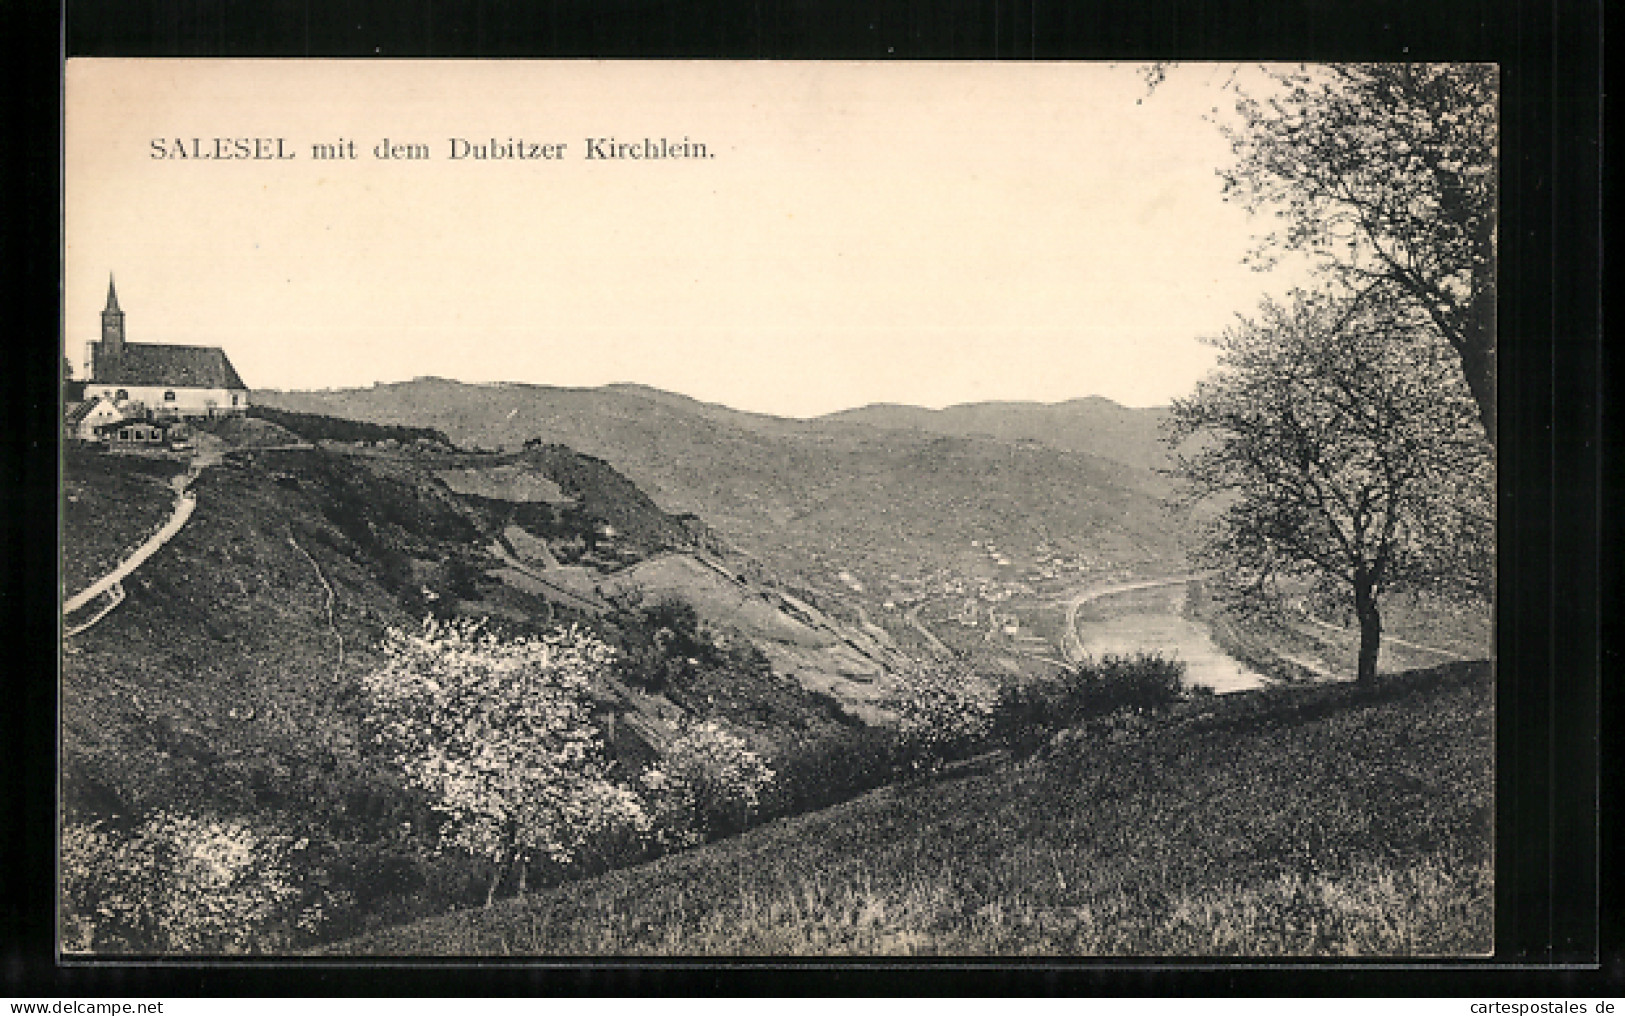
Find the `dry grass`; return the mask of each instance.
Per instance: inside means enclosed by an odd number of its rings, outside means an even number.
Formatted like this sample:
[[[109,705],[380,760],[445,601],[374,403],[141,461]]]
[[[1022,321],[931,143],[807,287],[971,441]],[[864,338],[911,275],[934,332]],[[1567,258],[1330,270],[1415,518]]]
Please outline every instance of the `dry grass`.
[[[710,910],[701,921],[683,921],[681,907],[651,935],[615,913],[605,911],[587,952],[609,954],[929,956],[940,955],[1199,956],[1457,956],[1488,952],[1492,872],[1483,864],[1458,872],[1435,859],[1404,868],[1368,864],[1344,877],[1284,875],[1264,884],[1236,890],[1210,887],[1153,897],[1121,890],[1092,901],[1059,907],[1017,895],[988,901],[967,914],[962,886],[951,869],[881,886],[868,874],[830,885],[815,878],[782,885],[775,891],[742,891],[735,906]]]

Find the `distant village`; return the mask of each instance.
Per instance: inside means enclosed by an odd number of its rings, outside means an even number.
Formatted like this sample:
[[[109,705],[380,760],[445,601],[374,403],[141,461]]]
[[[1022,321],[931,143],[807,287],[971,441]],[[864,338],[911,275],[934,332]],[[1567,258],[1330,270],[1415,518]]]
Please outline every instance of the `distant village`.
[[[191,421],[247,412],[250,393],[222,347],[127,342],[125,321],[111,277],[105,309],[101,313],[101,341],[88,343],[82,379],[66,381],[64,395],[64,439],[125,448],[184,447],[191,437]]]

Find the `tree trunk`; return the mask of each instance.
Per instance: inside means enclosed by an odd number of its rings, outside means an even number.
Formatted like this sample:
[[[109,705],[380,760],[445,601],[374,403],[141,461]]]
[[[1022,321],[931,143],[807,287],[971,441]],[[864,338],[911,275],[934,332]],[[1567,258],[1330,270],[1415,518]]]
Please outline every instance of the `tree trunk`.
[[[488,888],[485,906],[488,908],[493,905],[496,891],[500,882],[501,876],[506,866],[505,863],[498,858],[494,865],[493,876]]]
[[[525,856],[521,856],[515,860],[518,872],[518,883],[516,893],[518,895],[522,895],[527,891],[528,860]]]
[[[1466,327],[1459,350],[1463,373],[1479,410],[1489,443],[1493,447],[1497,447],[1497,397],[1496,312],[1494,289],[1480,297],[1469,310]]]
[[[1377,664],[1381,638],[1381,623],[1373,582],[1366,578],[1358,577],[1355,584],[1355,609],[1360,631],[1360,641],[1358,653],[1357,680],[1362,683],[1374,681],[1377,673]]]

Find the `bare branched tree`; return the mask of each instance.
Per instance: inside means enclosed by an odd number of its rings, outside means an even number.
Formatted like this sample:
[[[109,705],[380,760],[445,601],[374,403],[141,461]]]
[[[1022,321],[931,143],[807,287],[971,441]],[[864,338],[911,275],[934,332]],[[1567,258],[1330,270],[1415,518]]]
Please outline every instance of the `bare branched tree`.
[[[1254,257],[1263,265],[1282,250],[1305,251],[1353,291],[1403,301],[1427,317],[1455,352],[1490,443],[1496,440],[1496,243],[1498,133],[1498,69],[1486,64],[1344,64],[1284,71],[1267,69],[1276,87],[1261,98],[1238,90],[1239,124],[1226,128],[1237,162],[1223,173],[1226,195],[1253,211],[1275,215],[1281,226],[1261,237]]]
[[[1391,590],[1424,590],[1460,598],[1487,598],[1493,572],[1491,451],[1450,348],[1439,339],[1426,314],[1372,295],[1349,299],[1297,293],[1288,305],[1266,303],[1257,319],[1242,321],[1217,340],[1219,367],[1189,398],[1174,401],[1169,437],[1177,450],[1175,473],[1187,481],[1191,503],[1213,499],[1220,508],[1203,543],[1205,563],[1215,568],[1231,601],[1250,610],[1276,604],[1287,588],[1309,588],[1351,609],[1359,625],[1358,678],[1374,679],[1382,629],[1379,600]]]

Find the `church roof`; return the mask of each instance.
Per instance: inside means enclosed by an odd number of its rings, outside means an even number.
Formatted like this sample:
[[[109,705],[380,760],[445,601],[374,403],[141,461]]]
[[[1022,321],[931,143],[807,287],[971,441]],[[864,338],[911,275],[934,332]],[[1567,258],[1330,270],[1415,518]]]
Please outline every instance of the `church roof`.
[[[221,347],[141,343],[124,343],[120,355],[109,355],[104,344],[98,344],[93,369],[95,383],[141,386],[162,386],[248,390]]]

